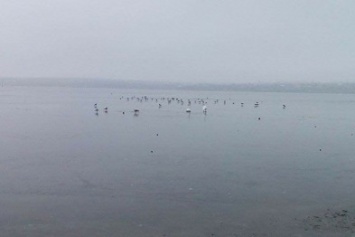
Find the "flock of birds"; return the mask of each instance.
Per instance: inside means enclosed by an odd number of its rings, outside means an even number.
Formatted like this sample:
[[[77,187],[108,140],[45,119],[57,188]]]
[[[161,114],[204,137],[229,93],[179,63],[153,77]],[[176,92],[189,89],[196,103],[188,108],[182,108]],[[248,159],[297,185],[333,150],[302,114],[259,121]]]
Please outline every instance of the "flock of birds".
[[[202,105],[202,112],[207,115],[207,101],[209,100],[208,96],[206,99],[197,98],[199,99],[187,99],[187,101],[181,98],[173,97],[165,97],[157,98],[144,96],[140,97],[133,96],[131,97],[125,97],[121,96],[119,100],[126,100],[127,102],[132,101],[141,102],[139,103],[145,102],[152,101],[158,104],[158,109],[162,108],[164,102],[168,104],[172,104],[170,103],[175,102],[178,104],[182,105],[187,104],[186,113],[190,113],[192,112],[191,107],[192,103]],[[99,116],[99,111],[98,104],[96,103],[94,104],[95,114]],[[133,112],[136,117],[139,114],[140,110],[138,109],[134,109],[134,110],[130,112]],[[217,104],[221,101],[219,99],[215,99],[212,103]],[[256,108],[260,106],[259,102],[255,102],[254,107]],[[104,113],[108,113],[108,107],[103,108]],[[228,100],[223,100],[223,104],[226,105],[227,101]],[[244,102],[240,103],[241,107],[244,107]],[[287,105],[283,105],[283,109],[285,109]],[[121,114],[125,114],[124,110]],[[231,103],[235,104],[235,101]]]

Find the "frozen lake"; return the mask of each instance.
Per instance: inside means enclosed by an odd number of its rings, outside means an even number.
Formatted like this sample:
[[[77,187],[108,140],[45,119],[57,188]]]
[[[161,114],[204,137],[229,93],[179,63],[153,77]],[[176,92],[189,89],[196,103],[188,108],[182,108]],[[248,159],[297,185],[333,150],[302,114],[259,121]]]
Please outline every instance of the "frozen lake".
[[[189,236],[194,237],[221,236],[353,236],[355,229],[355,95],[347,94],[252,93],[246,92],[168,91],[32,87],[0,87],[0,151],[0,226],[1,236],[123,236],[127,237],[164,236]],[[202,113],[202,100],[207,103],[207,114]],[[185,113],[187,107],[191,108],[191,113]],[[133,113],[134,108],[141,111],[137,114]],[[99,110],[96,115],[95,102]]]

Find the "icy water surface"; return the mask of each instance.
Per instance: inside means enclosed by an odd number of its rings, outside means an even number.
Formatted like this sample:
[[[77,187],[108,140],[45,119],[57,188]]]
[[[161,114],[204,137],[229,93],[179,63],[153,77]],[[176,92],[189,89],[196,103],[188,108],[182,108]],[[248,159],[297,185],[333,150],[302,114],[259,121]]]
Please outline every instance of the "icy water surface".
[[[1,236],[113,236],[137,237],[146,236],[194,236],[353,236],[355,229],[355,135],[355,95],[222,92],[148,91],[105,89],[1,87],[0,92],[0,152],[0,226]],[[197,99],[203,99],[207,104],[207,114],[202,113],[202,101]],[[187,107],[191,108],[191,113],[185,113]],[[133,109],[140,109],[139,113],[134,114]],[[96,102],[98,111],[93,107]]]

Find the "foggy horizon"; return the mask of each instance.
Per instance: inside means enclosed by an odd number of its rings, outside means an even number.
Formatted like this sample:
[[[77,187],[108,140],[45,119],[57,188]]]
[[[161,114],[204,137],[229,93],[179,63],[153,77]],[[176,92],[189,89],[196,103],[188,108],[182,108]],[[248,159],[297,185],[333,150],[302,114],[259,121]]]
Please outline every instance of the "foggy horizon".
[[[341,1],[326,0],[287,2],[274,0],[266,1],[186,1],[147,1],[131,0],[77,1],[59,0],[46,1],[34,0],[30,2],[7,1],[2,4],[0,18],[2,25],[0,29],[1,36],[0,78],[77,78],[84,79],[103,78],[110,80],[174,83],[211,83],[215,84],[244,83],[302,83],[313,82],[324,83],[355,82],[355,73],[353,69],[355,62],[355,32],[352,27],[355,17],[351,10],[355,8],[355,3],[349,0]]]

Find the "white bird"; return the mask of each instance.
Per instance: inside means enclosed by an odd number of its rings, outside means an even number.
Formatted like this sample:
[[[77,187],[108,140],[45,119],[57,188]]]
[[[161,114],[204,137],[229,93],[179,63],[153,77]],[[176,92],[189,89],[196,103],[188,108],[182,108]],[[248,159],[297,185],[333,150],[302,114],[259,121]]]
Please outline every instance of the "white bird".
[[[190,113],[191,111],[190,107],[189,109],[188,107],[186,110],[187,113]]]
[[[206,113],[207,111],[207,106],[205,104],[202,109],[203,113]]]

